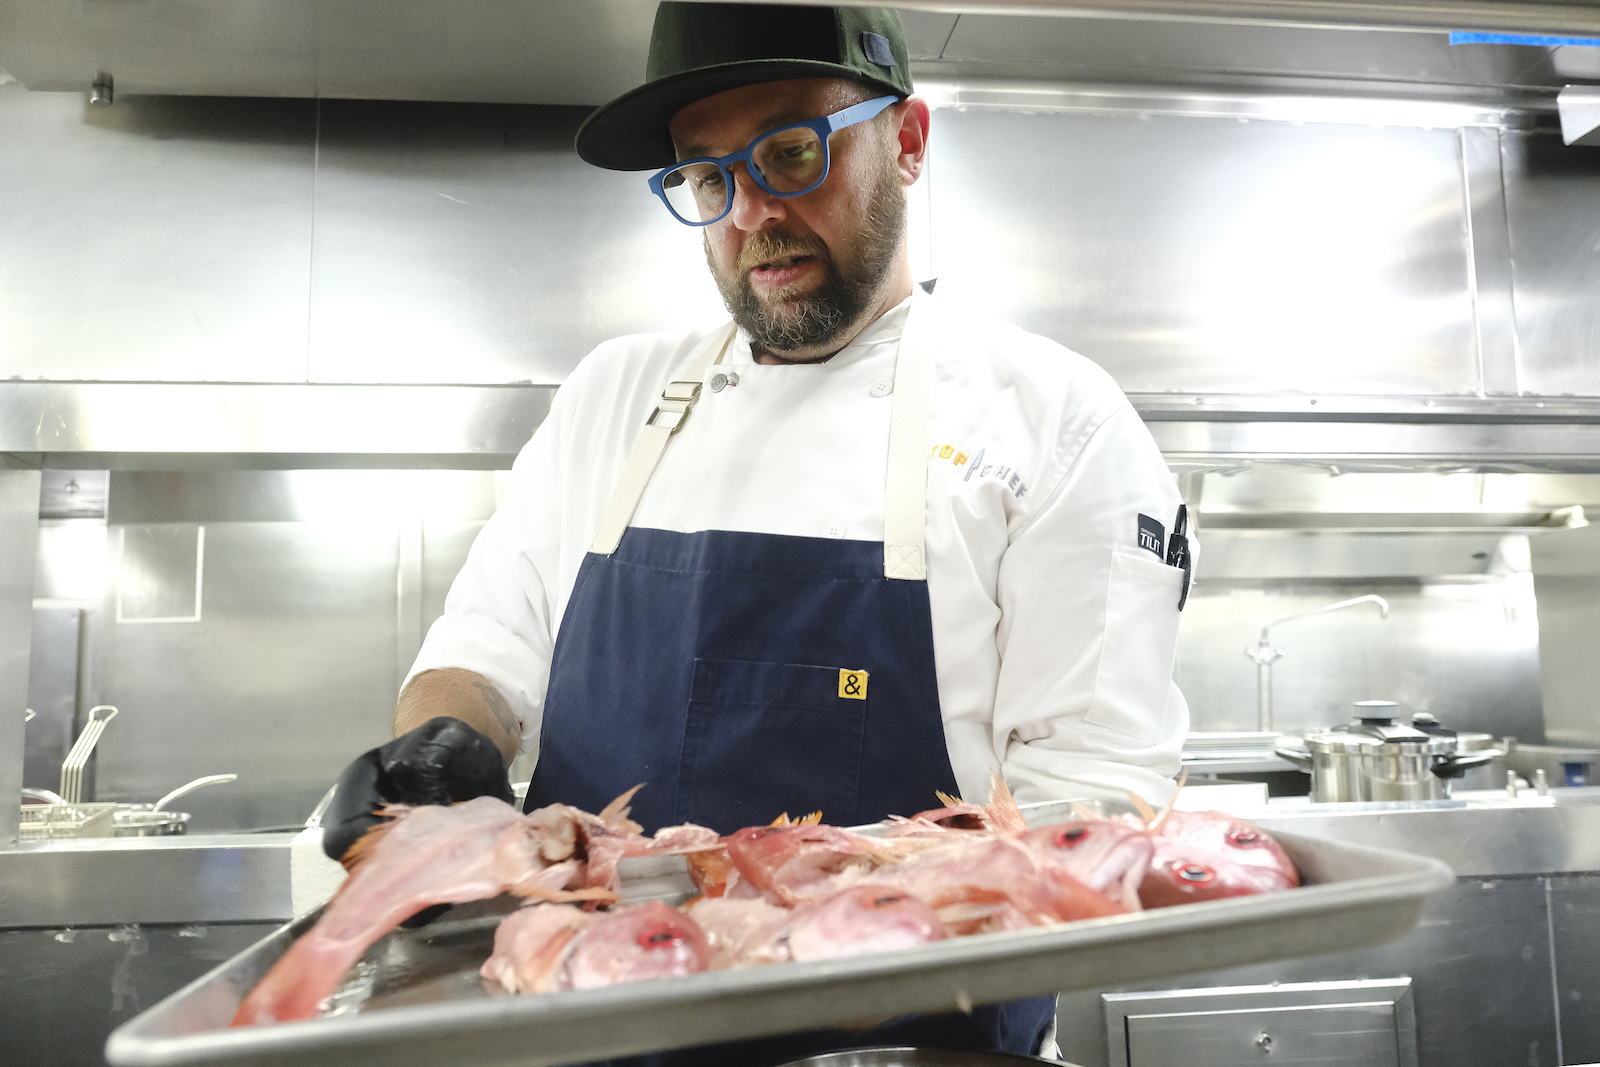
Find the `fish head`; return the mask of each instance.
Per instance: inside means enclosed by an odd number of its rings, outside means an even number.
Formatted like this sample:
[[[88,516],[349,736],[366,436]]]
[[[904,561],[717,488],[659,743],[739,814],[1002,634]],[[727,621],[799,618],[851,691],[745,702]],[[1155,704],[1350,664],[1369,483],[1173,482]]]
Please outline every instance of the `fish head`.
[[[612,912],[589,927],[567,955],[563,968],[563,989],[590,989],[657,978],[687,975],[707,970],[711,952],[704,931],[690,918],[658,900]]]
[[[1084,884],[1122,903],[1135,905],[1137,887],[1155,849],[1150,837],[1140,829],[1114,820],[1076,820],[1033,829],[1023,835],[1022,841],[1037,854],[1044,866],[1066,872]]]
[[[829,959],[904,948],[946,938],[947,932],[932,907],[905,891],[887,886],[866,884],[843,890],[820,902],[805,906],[796,916],[788,935],[788,948],[795,960]]]
[[[1153,837],[1155,849],[1150,868],[1138,891],[1147,908],[1204,900],[1277,891],[1298,886],[1300,878],[1292,862],[1269,834],[1245,821],[1221,812],[1172,812]]]

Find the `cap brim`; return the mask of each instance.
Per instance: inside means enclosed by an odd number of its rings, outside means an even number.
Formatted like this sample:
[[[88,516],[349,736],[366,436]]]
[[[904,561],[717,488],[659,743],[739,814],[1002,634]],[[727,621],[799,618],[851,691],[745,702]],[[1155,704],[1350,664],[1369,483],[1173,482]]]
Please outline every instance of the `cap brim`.
[[[805,78],[835,78],[862,79],[862,72],[843,65],[819,60],[767,59],[732,63],[676,74],[644,85],[598,108],[585,120],[574,139],[579,157],[592,165],[613,170],[644,170],[665,167],[678,160],[668,129],[669,120],[685,106],[723,91],[766,82]],[[885,86],[899,96],[900,90]]]

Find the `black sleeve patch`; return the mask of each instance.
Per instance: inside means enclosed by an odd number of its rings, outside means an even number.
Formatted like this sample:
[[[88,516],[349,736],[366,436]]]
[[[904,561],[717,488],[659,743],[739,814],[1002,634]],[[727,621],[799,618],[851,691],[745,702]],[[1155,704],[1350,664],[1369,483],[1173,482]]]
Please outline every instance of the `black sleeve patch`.
[[[1141,513],[1138,517],[1138,529],[1137,534],[1138,546],[1151,552],[1160,560],[1165,561],[1165,528],[1159,521]]]

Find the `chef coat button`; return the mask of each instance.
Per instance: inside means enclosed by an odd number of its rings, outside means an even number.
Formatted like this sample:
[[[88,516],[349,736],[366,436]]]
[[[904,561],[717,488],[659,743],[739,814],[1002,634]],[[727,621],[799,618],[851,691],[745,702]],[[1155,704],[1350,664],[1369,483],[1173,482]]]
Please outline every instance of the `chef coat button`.
[[[837,522],[830,522],[825,527],[823,532],[825,536],[836,539],[843,538],[846,532],[846,527],[843,523]]]
[[[887,378],[880,378],[873,381],[869,388],[869,392],[872,397],[879,398],[889,395],[893,389],[893,383],[891,379]]]
[[[713,392],[721,392],[729,383],[728,375],[718,372],[712,376],[709,383],[710,387]]]

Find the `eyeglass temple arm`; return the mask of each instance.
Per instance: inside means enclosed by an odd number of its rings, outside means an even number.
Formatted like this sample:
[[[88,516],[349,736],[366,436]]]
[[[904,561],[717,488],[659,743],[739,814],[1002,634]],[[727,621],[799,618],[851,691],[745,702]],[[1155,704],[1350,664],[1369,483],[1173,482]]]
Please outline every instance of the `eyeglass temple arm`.
[[[828,117],[830,133],[872,118],[889,106],[899,100],[898,96],[890,95],[864,101],[842,110]]]

